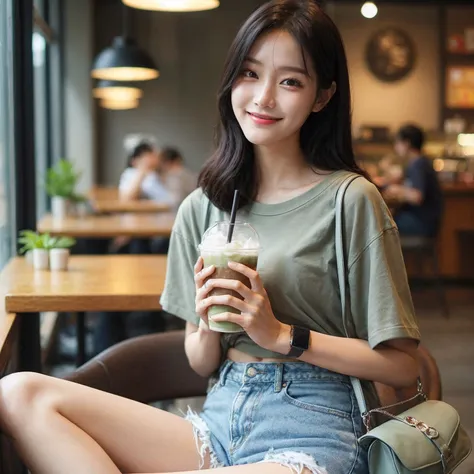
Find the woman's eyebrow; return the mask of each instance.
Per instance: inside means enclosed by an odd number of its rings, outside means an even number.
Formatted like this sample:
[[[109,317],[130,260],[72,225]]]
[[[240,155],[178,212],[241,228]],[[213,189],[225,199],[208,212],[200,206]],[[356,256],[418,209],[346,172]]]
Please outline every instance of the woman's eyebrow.
[[[305,68],[303,68],[296,66],[281,66],[277,69],[278,71],[293,72],[305,75],[305,76],[309,76],[309,75]],[[250,57],[246,57],[244,62],[248,62],[256,65],[263,66],[262,62],[254,58]]]

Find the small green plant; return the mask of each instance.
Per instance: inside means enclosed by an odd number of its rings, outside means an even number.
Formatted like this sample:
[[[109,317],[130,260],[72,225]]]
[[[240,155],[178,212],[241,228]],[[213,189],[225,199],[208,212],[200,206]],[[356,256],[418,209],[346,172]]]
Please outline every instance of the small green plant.
[[[21,255],[31,250],[38,249],[42,249],[49,250],[53,248],[64,248],[64,249],[72,247],[76,242],[75,238],[65,237],[51,237],[49,233],[41,234],[31,230],[23,230],[19,232],[18,243],[22,246],[19,251]]]
[[[56,165],[49,169],[48,169],[45,180],[45,189],[49,196],[57,196],[67,198],[72,198],[75,194],[75,188],[80,177],[81,173],[76,171],[72,162],[62,159]]]
[[[76,241],[74,238],[68,237],[59,237],[55,238],[51,238],[49,243],[50,247],[48,248],[62,249],[66,249],[70,248],[75,245]]]
[[[87,196],[80,194],[73,193],[69,198],[71,202],[78,204],[81,203],[87,202],[88,200]]]
[[[19,232],[18,243],[22,246],[19,251],[20,254],[24,254],[28,251],[36,249],[45,249],[48,248],[44,245],[48,243],[49,236],[46,234],[42,235],[34,231],[30,230],[23,230]]]

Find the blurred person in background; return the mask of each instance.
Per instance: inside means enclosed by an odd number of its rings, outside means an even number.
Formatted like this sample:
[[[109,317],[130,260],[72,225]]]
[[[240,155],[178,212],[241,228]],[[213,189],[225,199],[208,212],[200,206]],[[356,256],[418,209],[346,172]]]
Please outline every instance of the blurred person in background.
[[[177,209],[181,203],[190,193],[196,189],[197,185],[197,176],[186,167],[181,153],[175,148],[171,147],[165,147],[160,150],[160,168],[164,185],[171,196],[174,209]]]
[[[396,135],[394,146],[397,155],[406,162],[403,184],[390,184],[384,189],[383,194],[386,199],[397,203],[394,218],[401,235],[433,237],[437,234],[441,222],[443,207],[443,200],[441,187],[436,172],[433,168],[431,160],[424,156],[422,151],[425,138],[423,130],[415,125],[408,124],[400,128]]]
[[[121,199],[128,200],[148,199],[172,205],[172,197],[164,185],[159,175],[160,163],[160,155],[154,146],[147,142],[140,142],[131,151],[128,157],[127,167],[123,172],[119,181],[119,194]]]

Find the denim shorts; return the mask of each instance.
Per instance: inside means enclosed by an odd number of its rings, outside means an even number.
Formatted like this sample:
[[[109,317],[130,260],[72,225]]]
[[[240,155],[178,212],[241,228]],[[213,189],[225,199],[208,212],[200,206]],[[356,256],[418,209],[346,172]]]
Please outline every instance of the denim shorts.
[[[358,445],[357,439],[364,432],[361,417],[349,378],[345,376],[302,362],[276,363],[239,363],[227,361],[220,368],[218,380],[209,392],[202,413],[198,415],[189,410],[187,418],[193,425],[197,444],[202,456],[209,450],[211,459],[211,468],[266,462],[278,463],[288,467],[295,473],[302,473],[305,468],[313,474],[368,474],[366,451]]]

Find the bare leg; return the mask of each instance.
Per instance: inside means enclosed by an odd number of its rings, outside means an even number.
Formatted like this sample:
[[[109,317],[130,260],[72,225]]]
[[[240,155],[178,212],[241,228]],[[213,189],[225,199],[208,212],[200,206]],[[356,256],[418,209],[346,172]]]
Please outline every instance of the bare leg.
[[[209,469],[197,471],[180,472],[180,474],[289,474],[289,468],[275,463],[261,463],[257,464],[252,464],[213,469]],[[305,468],[300,474],[312,474],[310,470]],[[156,473],[148,473],[151,474],[158,474]],[[166,473],[169,474],[175,474],[173,473]]]
[[[179,417],[143,404],[66,381],[32,373],[17,373],[0,380],[0,428],[14,439],[15,446],[25,463],[34,474],[105,474],[188,471],[199,468],[201,460],[195,442],[191,424]],[[208,455],[204,467],[210,467]]]

